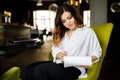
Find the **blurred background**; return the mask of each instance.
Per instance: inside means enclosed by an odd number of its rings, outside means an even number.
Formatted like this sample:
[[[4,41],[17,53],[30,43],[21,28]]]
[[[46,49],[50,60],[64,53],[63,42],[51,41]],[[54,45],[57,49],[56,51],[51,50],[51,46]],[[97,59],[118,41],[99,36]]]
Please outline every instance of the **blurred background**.
[[[24,70],[27,65],[34,62],[41,61],[47,61],[49,57],[49,52],[51,51],[52,41],[52,31],[54,27],[54,21],[57,9],[61,4],[66,3],[76,7],[77,11],[79,12],[83,19],[83,22],[85,26],[90,27],[88,26],[98,25],[110,22],[114,24],[114,27],[111,36],[109,44],[107,51],[107,55],[103,64],[99,80],[119,80],[120,71],[119,67],[120,67],[119,61],[120,37],[120,1],[118,0],[0,0],[0,74],[4,73],[5,71],[14,66],[19,66],[22,71],[21,78],[24,73]],[[104,75],[102,74],[105,73]]]

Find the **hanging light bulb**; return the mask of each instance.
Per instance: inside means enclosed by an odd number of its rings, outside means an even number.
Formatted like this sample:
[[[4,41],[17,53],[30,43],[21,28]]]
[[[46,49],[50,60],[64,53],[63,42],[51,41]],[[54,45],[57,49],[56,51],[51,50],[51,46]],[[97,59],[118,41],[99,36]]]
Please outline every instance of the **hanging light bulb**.
[[[79,4],[83,3],[82,2],[82,0],[79,0]]]
[[[74,5],[74,0],[70,0],[70,4],[73,5]]]
[[[82,0],[70,0],[70,4],[76,6],[80,6],[78,5],[82,3]]]
[[[77,1],[75,1],[75,6],[78,6],[79,4],[79,2]]]
[[[40,6],[44,5],[42,4],[42,0],[37,0],[37,4],[35,5]]]

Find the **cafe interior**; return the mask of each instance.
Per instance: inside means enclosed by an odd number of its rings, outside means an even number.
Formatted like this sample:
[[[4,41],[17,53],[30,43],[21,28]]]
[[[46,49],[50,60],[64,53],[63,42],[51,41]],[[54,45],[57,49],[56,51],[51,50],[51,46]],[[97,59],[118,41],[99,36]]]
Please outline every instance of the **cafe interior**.
[[[88,78],[86,79],[77,79],[80,80],[120,80],[120,71],[119,67],[120,67],[119,61],[120,61],[119,55],[120,51],[120,20],[120,1],[118,0],[0,0],[0,80],[22,80],[26,66],[34,62],[41,61],[47,61],[52,60],[51,57],[52,36],[52,32],[54,27],[54,21],[57,9],[59,8],[59,6],[65,3],[69,4],[75,7],[83,19],[83,24],[87,27],[96,27],[95,32],[100,35],[100,39],[103,45],[103,53],[101,60],[97,64],[93,65],[87,73],[88,73]],[[107,36],[108,40],[104,44],[104,40],[103,43],[102,40],[106,39]],[[109,28],[104,28],[107,26]]]

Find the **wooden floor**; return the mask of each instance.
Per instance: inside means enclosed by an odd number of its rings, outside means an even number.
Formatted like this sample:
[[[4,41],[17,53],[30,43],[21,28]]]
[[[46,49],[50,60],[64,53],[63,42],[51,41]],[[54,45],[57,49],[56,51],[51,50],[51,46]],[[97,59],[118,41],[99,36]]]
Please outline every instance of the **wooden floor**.
[[[0,72],[2,73],[14,66],[16,66],[20,67],[21,71],[21,78],[24,72],[25,67],[29,64],[34,62],[41,61],[47,61],[48,59],[48,55],[51,50],[52,43],[52,39],[50,38],[46,38],[45,37],[44,42],[41,46],[40,48],[26,48],[24,49],[20,52],[14,55],[5,57],[5,56],[0,57],[0,69],[1,67],[0,71],[1,70]],[[120,61],[119,59],[111,58],[106,58],[104,62],[103,63],[99,79],[97,80],[120,80],[120,76],[119,78],[120,72],[120,68],[119,70],[120,66],[119,61]]]
[[[1,74],[7,70],[14,66],[17,66],[21,68],[21,78],[24,72],[25,67],[29,64],[34,62],[41,61],[47,61],[48,59],[48,55],[51,50],[52,43],[52,39],[49,37],[50,38],[46,38],[45,37],[44,42],[41,46],[42,47],[27,48],[23,49],[22,51],[10,56],[4,56],[0,57],[0,69],[1,71],[0,72]]]

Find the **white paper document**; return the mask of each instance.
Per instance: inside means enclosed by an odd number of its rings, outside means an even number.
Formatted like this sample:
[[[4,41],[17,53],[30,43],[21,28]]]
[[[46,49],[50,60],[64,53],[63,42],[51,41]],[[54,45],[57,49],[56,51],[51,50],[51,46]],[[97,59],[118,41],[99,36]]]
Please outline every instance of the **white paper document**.
[[[92,62],[91,57],[86,57],[72,56],[65,56],[64,59],[64,67],[77,66],[91,66],[92,64]]]

